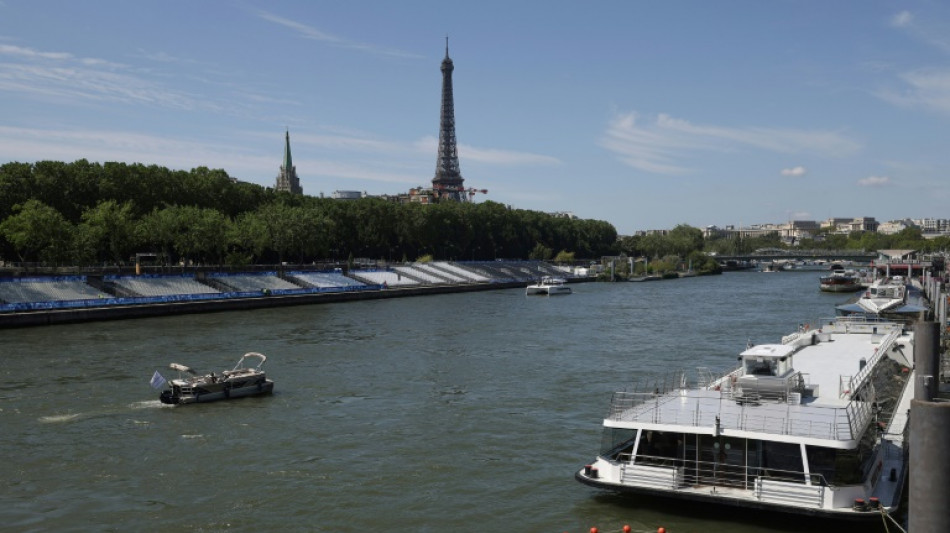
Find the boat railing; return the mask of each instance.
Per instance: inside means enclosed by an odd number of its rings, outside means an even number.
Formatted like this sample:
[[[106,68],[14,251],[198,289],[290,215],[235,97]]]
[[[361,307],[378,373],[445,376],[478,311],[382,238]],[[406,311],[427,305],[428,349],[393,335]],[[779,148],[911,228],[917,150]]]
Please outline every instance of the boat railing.
[[[861,387],[873,370],[875,366],[891,347],[896,339],[900,336],[901,331],[896,329],[889,332],[882,340],[872,356],[847,383],[847,389],[839,392],[840,398],[851,398],[854,393]]]
[[[691,460],[680,458],[640,455],[633,457],[617,457],[621,467],[621,483],[628,485],[648,486],[661,489],[675,490],[685,488],[710,487],[714,492],[717,487],[751,491],[758,500],[789,503],[818,508],[822,507],[829,484],[822,474],[734,464],[726,460],[716,461]]]
[[[788,403],[783,415],[781,411],[756,409],[754,401],[732,402],[738,409],[723,409],[722,405],[729,392],[715,391],[702,391],[692,398],[695,407],[688,409],[663,409],[667,403],[681,401],[682,396],[677,394],[660,395],[648,393],[615,392],[606,419],[615,421],[673,425],[691,427],[715,427],[718,423],[721,430],[747,431],[837,440],[851,440],[871,417],[870,402],[852,402],[846,407],[831,407],[809,406],[807,418],[796,416]],[[859,408],[858,403],[869,405],[867,409]]]

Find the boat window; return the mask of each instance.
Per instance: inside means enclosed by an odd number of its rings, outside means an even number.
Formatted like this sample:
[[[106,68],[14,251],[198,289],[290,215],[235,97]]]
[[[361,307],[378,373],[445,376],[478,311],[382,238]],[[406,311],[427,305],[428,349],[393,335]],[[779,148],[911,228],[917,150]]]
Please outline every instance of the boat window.
[[[801,450],[799,444],[778,442],[763,441],[760,454],[761,476],[791,481],[804,482],[803,474],[804,466],[802,461]]]
[[[777,361],[773,359],[767,359],[760,358],[756,359],[746,359],[746,374],[766,376],[773,376],[777,375]]]
[[[605,457],[615,457],[622,452],[632,455],[632,450],[636,435],[636,430],[631,429],[609,428],[605,428],[602,437],[600,456]]]
[[[806,451],[809,464],[809,470],[813,476],[813,482],[825,485],[832,482],[835,478],[836,449],[814,446],[806,446]]]
[[[676,433],[669,433],[654,431],[645,431],[642,436],[637,451],[637,461],[640,462],[666,464],[671,460],[682,458],[684,453],[683,448],[683,438],[682,434]]]

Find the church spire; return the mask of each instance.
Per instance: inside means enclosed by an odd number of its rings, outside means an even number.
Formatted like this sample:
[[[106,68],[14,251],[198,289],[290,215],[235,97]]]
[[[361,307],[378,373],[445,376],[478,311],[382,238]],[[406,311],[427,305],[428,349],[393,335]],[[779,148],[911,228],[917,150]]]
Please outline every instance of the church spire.
[[[285,134],[285,148],[283,162],[281,166],[279,175],[277,176],[275,188],[278,191],[285,191],[294,194],[303,194],[295,168],[292,161],[289,137],[289,128]]]
[[[291,153],[289,137],[289,130],[287,128],[285,138],[285,149],[283,167],[289,169],[293,167]]]

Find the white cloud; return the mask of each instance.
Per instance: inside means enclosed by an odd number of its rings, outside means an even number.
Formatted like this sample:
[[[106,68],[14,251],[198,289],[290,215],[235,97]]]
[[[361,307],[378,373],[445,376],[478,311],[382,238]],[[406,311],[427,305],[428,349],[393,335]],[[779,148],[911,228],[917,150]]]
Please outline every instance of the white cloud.
[[[123,65],[99,58],[78,58],[70,53],[41,51],[30,48],[8,45],[0,45],[0,55],[11,58],[11,62],[0,62],[0,92],[18,93],[25,97],[53,100],[62,105],[80,101],[87,101],[135,104],[150,104],[162,107],[190,110],[200,107],[215,108],[216,104],[209,102],[201,104],[192,97],[179,91],[171,90],[135,74]]]
[[[914,15],[907,11],[902,11],[892,17],[891,21],[891,25],[895,27],[902,28],[908,27],[912,24],[914,20]]]
[[[785,176],[796,177],[804,176],[808,171],[802,166],[797,166],[790,168],[786,168],[781,171],[781,175]]]
[[[29,48],[12,45],[0,45],[0,55],[5,55],[30,60],[42,59],[57,60],[67,60],[73,58],[72,54],[60,52],[42,52]]]
[[[910,12],[905,10],[898,13],[891,18],[890,22],[891,26],[905,32],[912,37],[926,44],[941,50],[946,53],[950,53],[950,41],[947,37],[945,25],[941,16],[930,13],[923,18],[919,18]]]
[[[858,184],[862,186],[869,187],[873,187],[884,186],[889,185],[891,181],[890,177],[884,176],[870,176],[865,178],[858,180]]]
[[[618,114],[612,118],[600,143],[627,165],[651,173],[673,175],[686,173],[692,170],[684,163],[700,151],[727,153],[742,149],[755,149],[788,154],[812,154],[829,157],[848,156],[861,150],[861,145],[838,133],[829,131],[764,128],[758,127],[734,128],[696,124],[661,113],[654,122],[641,122],[636,112]]]
[[[323,42],[339,47],[353,49],[376,54],[407,58],[422,58],[423,56],[395,49],[377,46],[372,44],[350,41],[307,25],[264,11],[257,11],[256,15],[263,20],[277,24],[293,30],[305,38]]]
[[[933,68],[929,69],[920,69],[904,73],[899,76],[908,88],[900,93],[892,91],[883,91],[878,93],[879,97],[896,105],[910,107],[921,107],[933,109],[945,113],[950,113],[950,69]]]

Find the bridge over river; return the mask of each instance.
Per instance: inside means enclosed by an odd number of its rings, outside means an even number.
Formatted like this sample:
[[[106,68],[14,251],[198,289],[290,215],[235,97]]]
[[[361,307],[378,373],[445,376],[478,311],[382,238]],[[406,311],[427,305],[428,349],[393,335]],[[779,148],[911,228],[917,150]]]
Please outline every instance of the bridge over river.
[[[844,250],[800,250],[762,249],[749,254],[729,255],[719,255],[715,258],[721,262],[727,262],[778,261],[814,261],[818,260],[831,261],[849,261],[869,264],[878,258],[879,254],[874,251]]]

